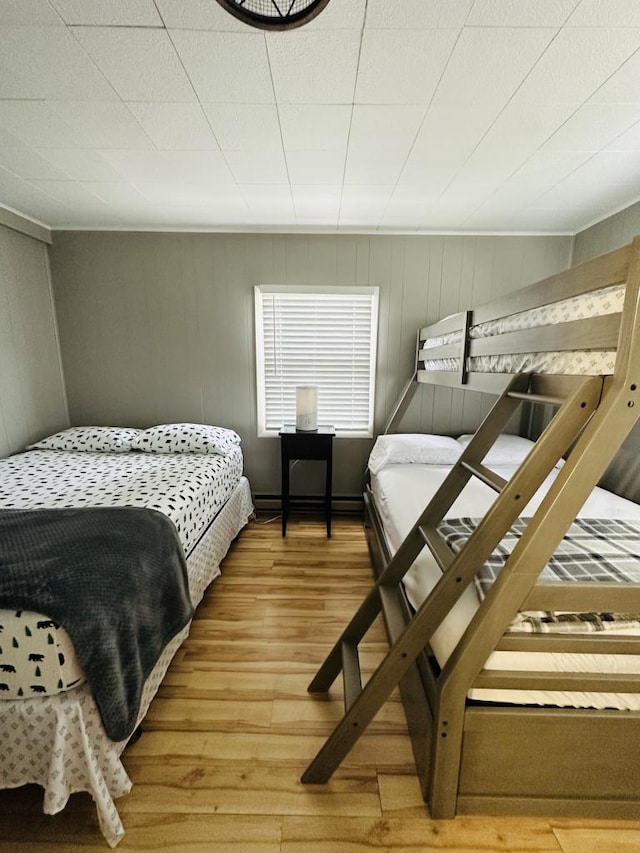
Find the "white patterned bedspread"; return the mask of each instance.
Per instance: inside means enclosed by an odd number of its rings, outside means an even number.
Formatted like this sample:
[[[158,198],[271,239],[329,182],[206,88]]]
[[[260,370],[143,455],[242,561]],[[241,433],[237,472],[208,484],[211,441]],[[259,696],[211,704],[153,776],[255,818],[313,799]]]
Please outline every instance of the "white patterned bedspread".
[[[175,524],[186,554],[190,552],[207,525],[230,495],[242,474],[243,462],[241,448],[235,447],[227,457],[213,454],[96,453],[44,450],[33,450],[0,461],[0,507],[24,509],[95,506],[132,506],[156,509],[169,517]]]
[[[123,505],[152,508],[161,511],[174,522],[187,555],[191,552],[210,523],[232,493],[242,474],[243,460],[240,448],[235,447],[228,456],[205,454],[95,453],[49,450],[32,450],[0,461],[0,507],[23,509]],[[52,695],[84,683],[84,675],[76,659],[71,642],[65,630],[48,619],[45,614],[0,609],[0,700],[9,700],[37,694]]]

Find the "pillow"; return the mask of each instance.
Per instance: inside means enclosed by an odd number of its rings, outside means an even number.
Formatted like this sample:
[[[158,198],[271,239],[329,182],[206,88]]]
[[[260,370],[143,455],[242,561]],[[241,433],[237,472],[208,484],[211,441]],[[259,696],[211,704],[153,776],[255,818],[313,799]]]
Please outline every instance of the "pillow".
[[[132,449],[132,443],[142,431],[132,428],[97,426],[79,426],[69,428],[45,438],[31,445],[27,446],[26,450],[42,449],[95,452],[126,452]]]
[[[370,455],[368,466],[372,473],[378,473],[386,464],[405,463],[418,463],[436,465],[452,465],[456,462],[462,451],[459,443],[451,437],[429,434],[390,434],[378,436]]]
[[[488,467],[495,466],[515,466],[520,465],[535,443],[530,440],[517,435],[501,434],[487,453],[482,463]],[[458,438],[459,444],[466,448],[473,435],[463,435]]]
[[[132,445],[132,449],[155,453],[192,453],[226,455],[236,446],[240,444],[241,439],[235,431],[211,425],[190,423],[174,423],[157,425],[141,432]]]

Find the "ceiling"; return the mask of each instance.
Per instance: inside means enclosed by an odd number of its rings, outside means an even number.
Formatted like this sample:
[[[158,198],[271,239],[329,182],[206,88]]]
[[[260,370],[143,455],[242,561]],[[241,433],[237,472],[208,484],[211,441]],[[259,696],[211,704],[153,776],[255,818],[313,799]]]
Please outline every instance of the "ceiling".
[[[244,25],[212,0],[0,0],[0,203],[54,228],[321,231],[574,233],[640,198],[640,2],[636,0],[333,0],[313,22],[290,32],[266,32]]]

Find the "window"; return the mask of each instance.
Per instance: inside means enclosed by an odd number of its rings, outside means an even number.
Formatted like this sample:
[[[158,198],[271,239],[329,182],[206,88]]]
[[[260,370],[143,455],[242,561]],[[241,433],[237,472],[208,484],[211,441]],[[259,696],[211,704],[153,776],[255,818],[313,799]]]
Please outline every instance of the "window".
[[[337,434],[358,437],[372,437],[378,305],[378,288],[362,287],[334,287],[256,286],[255,293],[258,416],[258,434],[262,436],[275,435],[285,424],[296,424],[295,388],[299,385],[316,385],[318,389],[318,423],[335,425]]]

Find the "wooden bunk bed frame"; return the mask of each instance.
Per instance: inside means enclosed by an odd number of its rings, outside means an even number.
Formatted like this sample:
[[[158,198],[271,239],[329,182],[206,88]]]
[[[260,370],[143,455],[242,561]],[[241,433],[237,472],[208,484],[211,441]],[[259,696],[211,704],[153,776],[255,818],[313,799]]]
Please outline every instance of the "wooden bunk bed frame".
[[[394,556],[389,553],[370,492],[365,492],[366,529],[377,580],[308,688],[311,693],[327,691],[341,671],[343,675],[345,714],[301,778],[306,783],[326,782],[394,688],[400,687],[423,794],[435,819],[474,813],[640,818],[640,712],[471,702],[466,698],[471,688],[640,693],[640,677],[623,674],[484,670],[484,663],[494,650],[626,654],[640,655],[640,638],[607,634],[537,634],[504,632],[519,610],[640,612],[640,584],[536,584],[538,576],[640,416],[640,240],[474,310],[457,314],[419,331],[415,370],[386,428],[395,431],[419,382],[428,382],[498,394],[498,400]],[[505,565],[444,667],[440,668],[429,648],[430,637],[540,485],[563,456],[567,459]],[[621,313],[470,340],[470,326],[617,284],[625,284],[624,306]],[[467,371],[468,355],[577,350],[615,350],[615,367],[610,375],[488,374]],[[481,462],[522,403],[553,406],[556,413],[514,476],[505,482]],[[455,555],[435,529],[472,476],[493,487],[499,495],[464,547]],[[415,614],[404,597],[401,580],[423,548],[427,546],[442,569],[441,579]],[[363,688],[357,647],[378,614],[383,612],[390,641],[390,651]],[[458,373],[423,369],[426,357],[460,356]],[[423,341],[456,330],[462,330],[461,341],[424,351]]]

